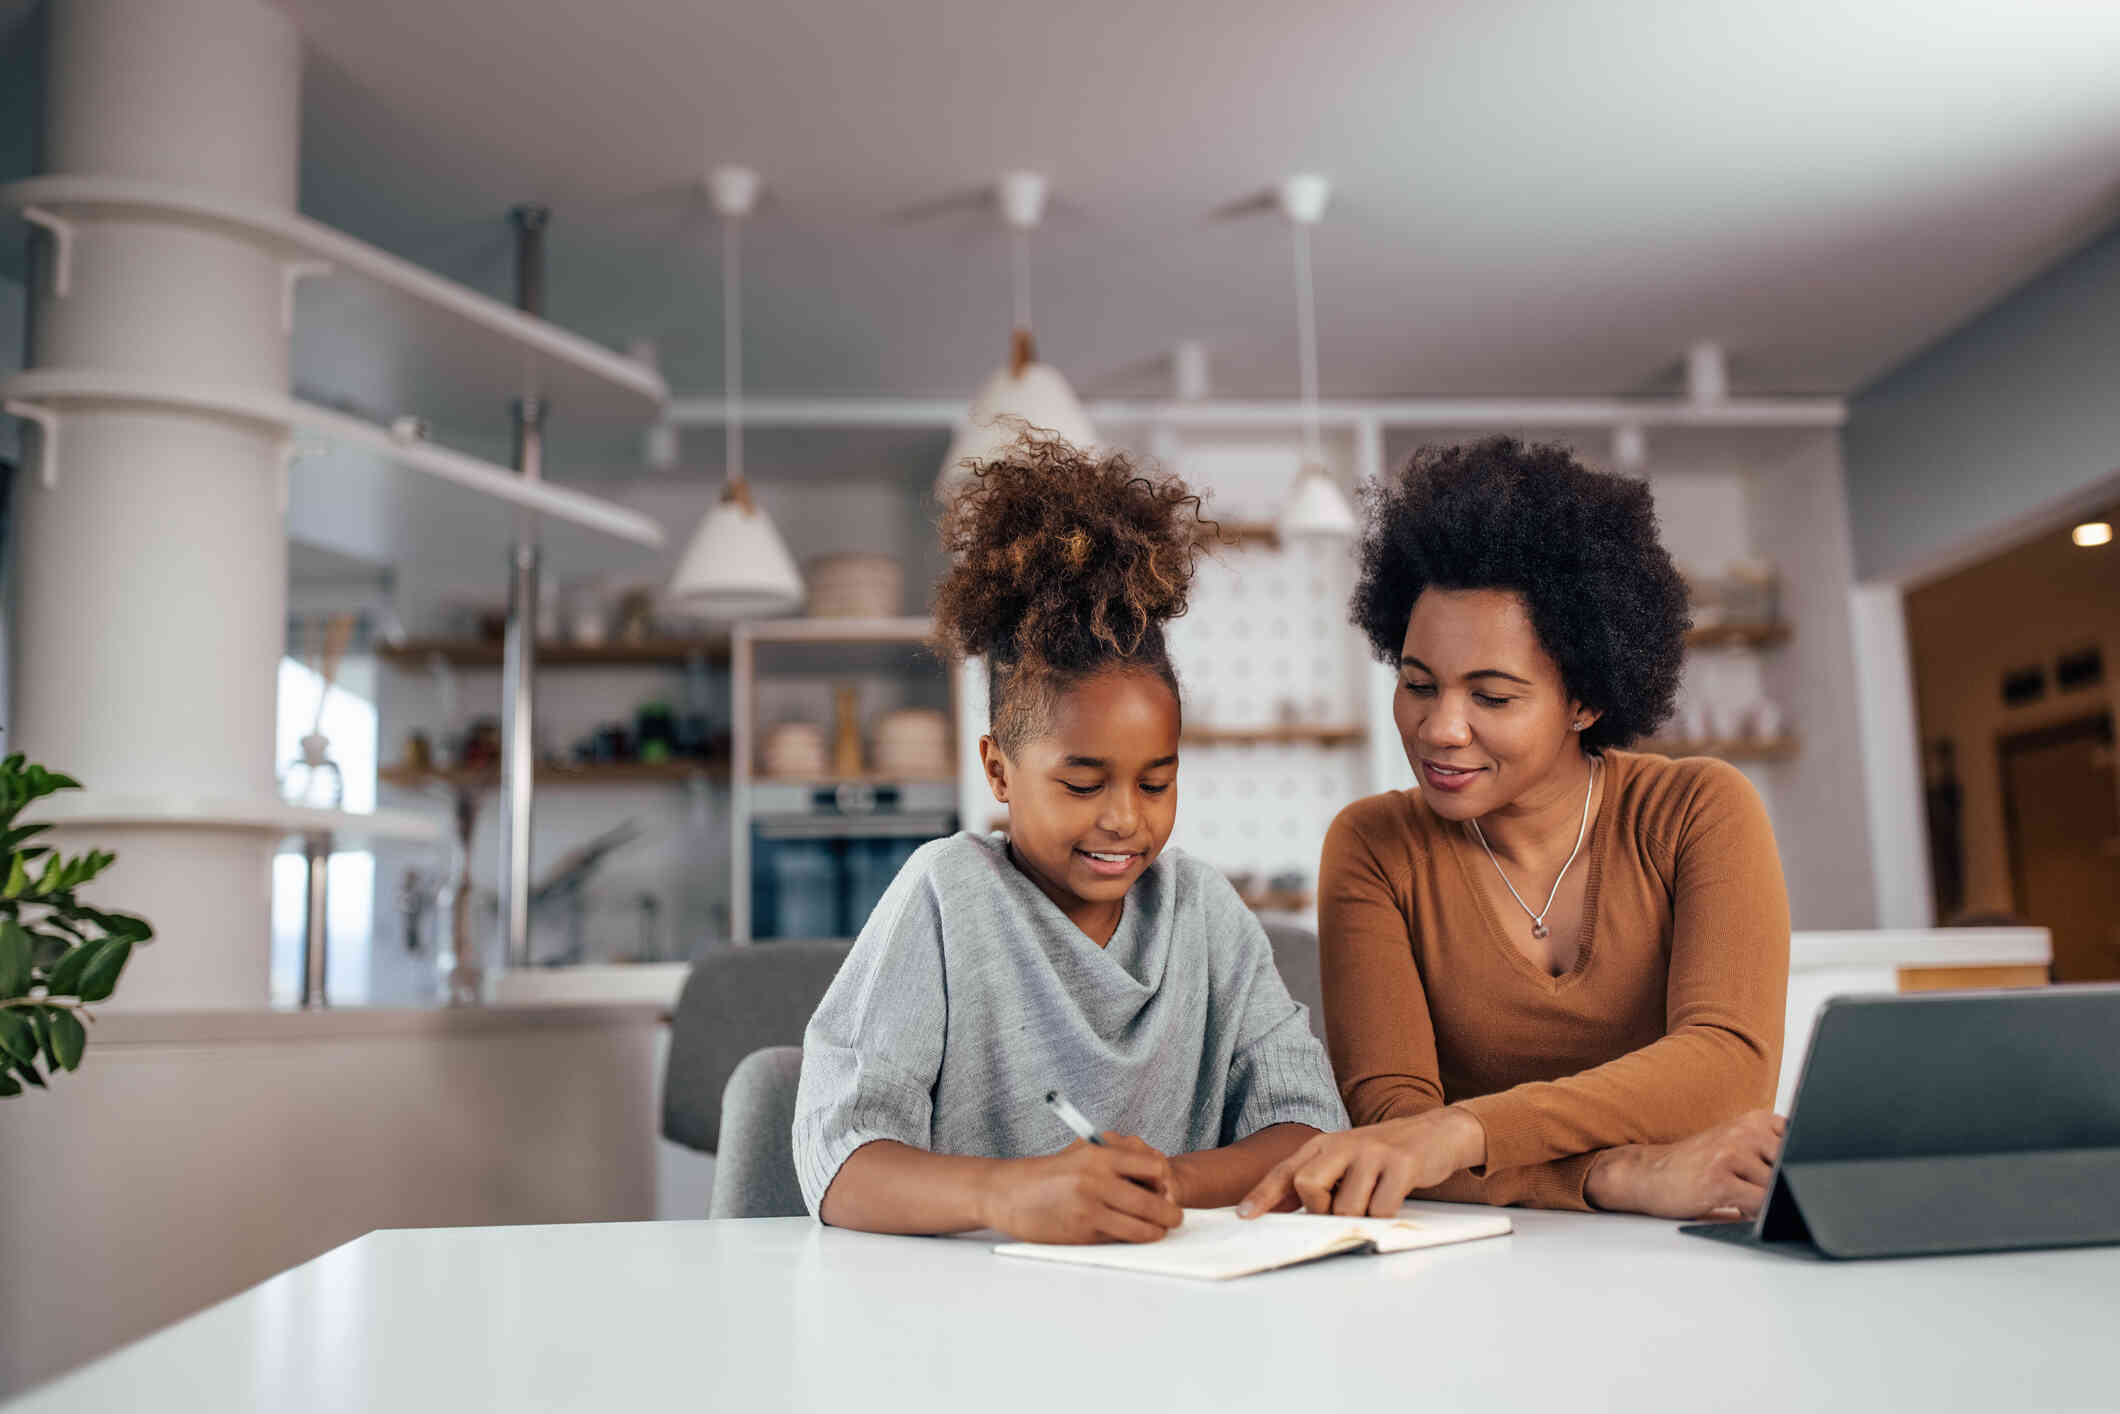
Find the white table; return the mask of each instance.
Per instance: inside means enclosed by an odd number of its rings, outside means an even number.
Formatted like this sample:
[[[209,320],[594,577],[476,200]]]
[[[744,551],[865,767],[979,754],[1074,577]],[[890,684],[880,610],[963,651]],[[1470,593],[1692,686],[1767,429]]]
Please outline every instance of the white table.
[[[997,1259],[979,1241],[889,1238],[824,1230],[805,1219],[374,1232],[27,1396],[14,1410],[469,1411],[473,1410],[758,1411],[1206,1409],[1304,1414],[1362,1408],[1422,1410],[1924,1410],[2110,1409],[2120,1402],[2120,1379],[2105,1352],[2120,1316],[2120,1248],[1837,1264],[1741,1250],[1678,1235],[1671,1224],[1636,1218],[1519,1212],[1515,1236],[1384,1258],[1348,1258],[1220,1285]]]

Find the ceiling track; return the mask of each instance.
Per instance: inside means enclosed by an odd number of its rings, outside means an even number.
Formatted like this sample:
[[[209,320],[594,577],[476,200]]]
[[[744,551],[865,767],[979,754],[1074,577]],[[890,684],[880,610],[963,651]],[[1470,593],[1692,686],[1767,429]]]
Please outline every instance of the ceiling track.
[[[1323,402],[1314,411],[1321,426],[1399,428],[1688,428],[1769,429],[1838,428],[1847,420],[1845,399],[1827,398],[1755,398],[1714,400],[1584,398],[1406,399]],[[742,416],[747,427],[956,428],[967,410],[959,399],[746,397]],[[1088,404],[1088,415],[1097,424],[1244,427],[1301,429],[1308,414],[1302,401],[1289,400],[1104,400]],[[718,426],[727,418],[721,399],[676,399],[667,404],[667,420],[679,426]]]

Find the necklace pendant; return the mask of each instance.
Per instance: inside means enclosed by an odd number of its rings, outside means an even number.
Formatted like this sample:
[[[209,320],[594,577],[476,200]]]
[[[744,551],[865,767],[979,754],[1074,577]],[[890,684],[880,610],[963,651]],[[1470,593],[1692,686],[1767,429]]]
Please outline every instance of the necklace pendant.
[[[1533,937],[1539,939],[1546,939],[1550,934],[1550,929],[1541,921],[1534,919],[1532,927]]]

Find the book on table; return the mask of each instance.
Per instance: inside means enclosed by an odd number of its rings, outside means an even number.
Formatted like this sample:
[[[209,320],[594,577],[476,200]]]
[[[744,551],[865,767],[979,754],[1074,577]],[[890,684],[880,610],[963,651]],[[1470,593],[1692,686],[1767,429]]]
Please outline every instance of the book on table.
[[[1154,1243],[1094,1245],[1007,1243],[994,1248],[998,1255],[1206,1280],[1225,1280],[1348,1254],[1390,1254],[1510,1234],[1513,1225],[1505,1213],[1479,1210],[1446,1214],[1425,1212],[1392,1218],[1348,1218],[1300,1213],[1270,1214],[1251,1220],[1239,1219],[1231,1208],[1186,1211],[1184,1223]]]

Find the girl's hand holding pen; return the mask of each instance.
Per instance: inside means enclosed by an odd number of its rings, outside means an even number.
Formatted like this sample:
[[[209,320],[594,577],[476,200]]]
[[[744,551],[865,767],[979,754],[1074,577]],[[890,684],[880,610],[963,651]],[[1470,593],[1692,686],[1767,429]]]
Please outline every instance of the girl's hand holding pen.
[[[1118,1241],[1142,1243],[1156,1241],[1184,1220],[1170,1159],[1138,1138],[1106,1132],[1095,1145],[1078,1139],[1057,1153],[1045,1157],[997,1161],[985,1197],[986,1225],[1024,1241],[1079,1244]]]

